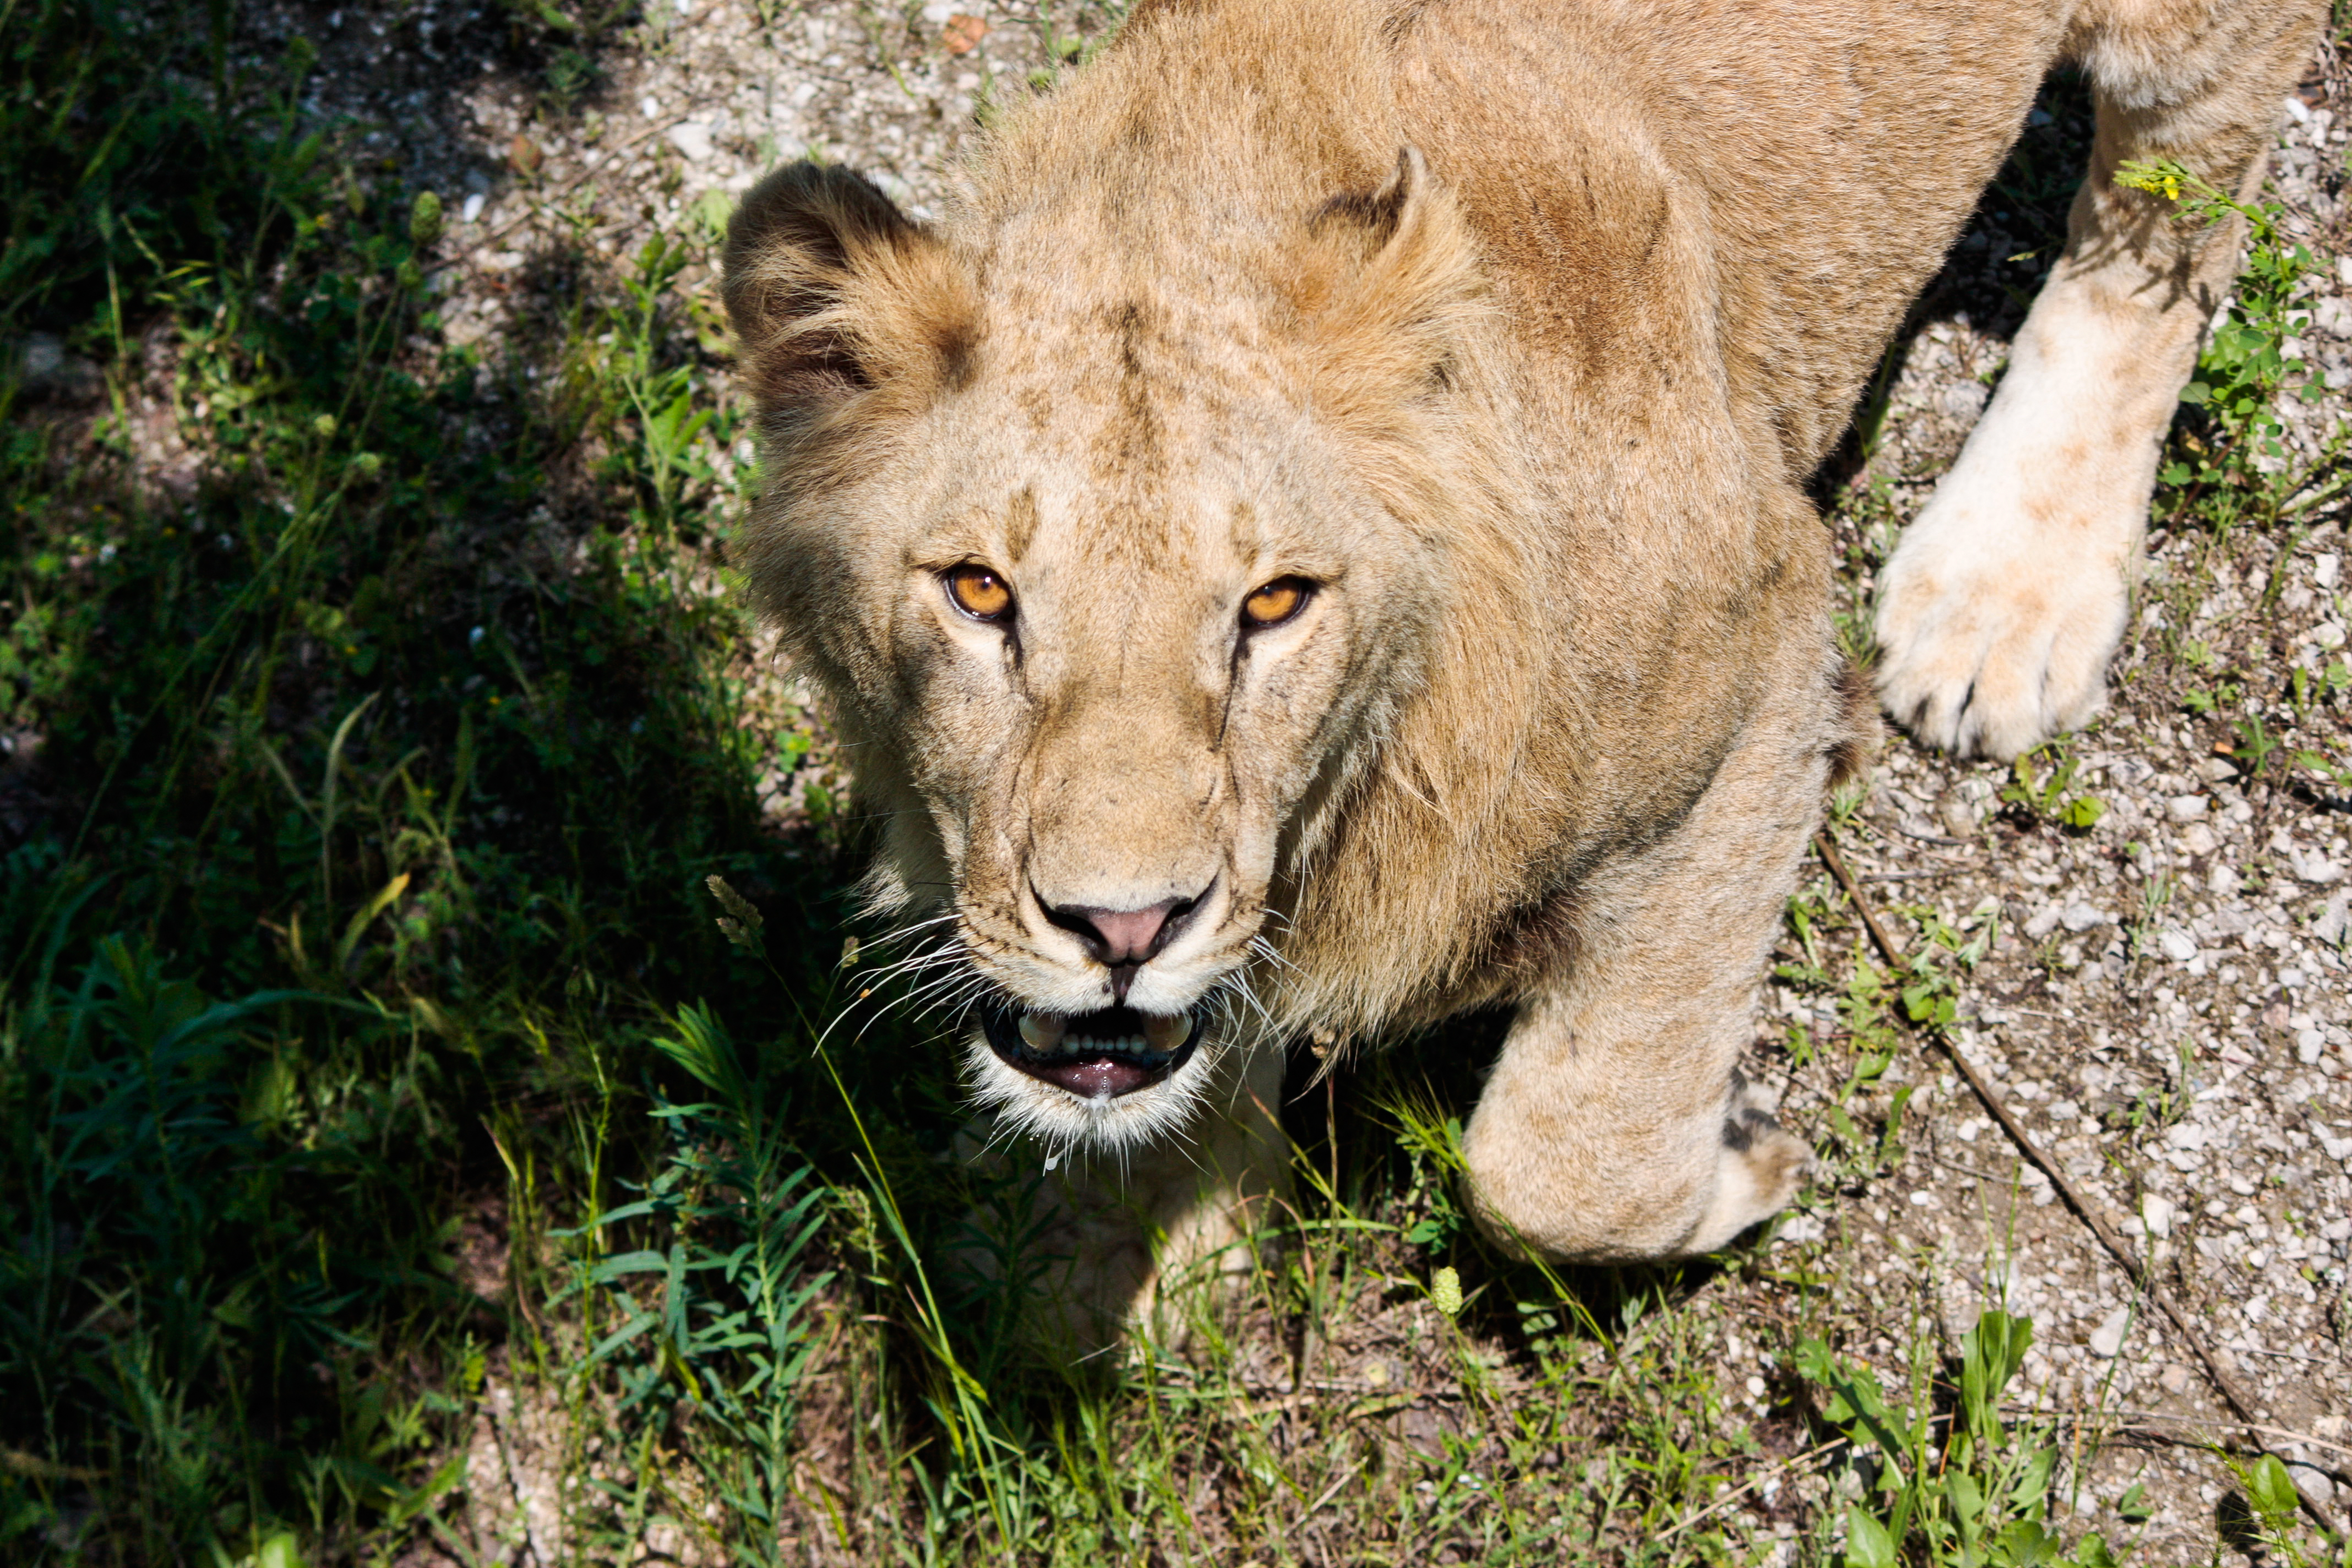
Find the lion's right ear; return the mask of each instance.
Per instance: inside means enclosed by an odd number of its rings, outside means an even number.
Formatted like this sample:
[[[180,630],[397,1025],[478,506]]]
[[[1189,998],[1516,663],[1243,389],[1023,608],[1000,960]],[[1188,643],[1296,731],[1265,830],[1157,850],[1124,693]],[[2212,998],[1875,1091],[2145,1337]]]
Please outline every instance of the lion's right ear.
[[[1309,224],[1310,243],[1291,285],[1323,353],[1322,395],[1330,405],[1378,413],[1421,386],[1451,357],[1469,322],[1488,310],[1488,291],[1467,225],[1448,194],[1438,186],[1416,148],[1405,146],[1387,180],[1375,189],[1336,196],[1324,205]]]
[[[866,180],[839,166],[803,162],[781,167],[751,190],[730,222],[724,254],[724,300],[740,344],[740,364],[764,417],[787,426],[806,425],[851,402],[875,395],[900,405],[918,405],[959,375],[976,338],[977,307],[970,277],[943,243],[908,218]]]

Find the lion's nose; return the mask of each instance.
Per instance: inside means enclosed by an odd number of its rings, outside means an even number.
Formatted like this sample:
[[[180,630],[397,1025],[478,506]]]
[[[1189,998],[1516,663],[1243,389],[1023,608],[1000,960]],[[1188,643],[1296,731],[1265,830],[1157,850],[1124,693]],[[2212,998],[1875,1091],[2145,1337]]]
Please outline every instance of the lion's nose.
[[[1140,910],[1122,910],[1080,906],[1055,906],[1045,910],[1051,922],[1081,937],[1093,958],[1108,966],[1139,965],[1155,956],[1173,933],[1174,918],[1181,910],[1189,910],[1194,900],[1168,900]]]
[[[1050,922],[1080,937],[1091,957],[1108,968],[1115,1002],[1121,1004],[1143,965],[1169,946],[1207,894],[1160,901],[1143,909],[1121,910],[1098,907],[1039,903]]]

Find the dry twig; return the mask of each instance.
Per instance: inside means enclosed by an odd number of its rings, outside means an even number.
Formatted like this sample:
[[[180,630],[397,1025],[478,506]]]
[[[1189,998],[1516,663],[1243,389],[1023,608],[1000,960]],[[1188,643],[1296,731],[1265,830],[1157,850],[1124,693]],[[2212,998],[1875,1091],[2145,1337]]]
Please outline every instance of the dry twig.
[[[2103,1412],[2104,1417],[2116,1422],[2113,1431],[2166,1436],[2172,1441],[2181,1440],[2147,1429],[2141,1424],[2151,1422],[2194,1428],[2211,1425],[2200,1418],[2159,1412],[2122,1409]],[[2251,1429],[2267,1436],[2352,1458],[2352,1447],[2325,1439],[2311,1434],[2263,1425]],[[2053,1419],[2076,1420],[2095,1425],[2103,1416],[2095,1413],[2080,1416],[2060,1415]]]
[[[2062,1166],[2037,1145],[1998,1093],[1939,1026],[1906,1020],[1938,1047],[2025,1159],[2047,1177],[2062,1199],[2167,1319],[2203,1368],[2213,1386],[2244,1429],[2249,1445],[2258,1453],[2269,1453],[2252,1402],[2219,1363],[2185,1312],[2175,1304],[2148,1263],[2116,1234],[2083,1196]],[[1822,860],[1843,889],[1874,944],[1888,964],[1901,966],[1903,952],[1887,934],[1825,828],[1815,837]],[[2314,1495],[2298,1481],[2294,1484],[2300,1504],[2318,1528],[2333,1538],[2339,1533]]]
[[[1655,1537],[1660,1542],[1672,1539],[1732,1506],[1777,1478],[1801,1465],[1824,1459],[1852,1447],[1852,1439],[1840,1437],[1786,1458],[1767,1468],[1738,1487],[1727,1492],[1708,1506],[1672,1525]]]

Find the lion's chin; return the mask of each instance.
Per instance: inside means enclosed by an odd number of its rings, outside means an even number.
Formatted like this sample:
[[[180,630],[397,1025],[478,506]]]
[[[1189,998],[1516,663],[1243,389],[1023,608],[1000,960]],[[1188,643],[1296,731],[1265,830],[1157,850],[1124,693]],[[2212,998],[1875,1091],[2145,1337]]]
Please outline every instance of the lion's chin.
[[[1194,1014],[1151,1016],[1120,1005],[1076,1016],[1022,1012],[993,1005],[982,1008],[982,1030],[968,1060],[981,1100],[1041,1141],[1062,1148],[1132,1146],[1172,1133],[1189,1120],[1205,1068],[1204,1030]]]

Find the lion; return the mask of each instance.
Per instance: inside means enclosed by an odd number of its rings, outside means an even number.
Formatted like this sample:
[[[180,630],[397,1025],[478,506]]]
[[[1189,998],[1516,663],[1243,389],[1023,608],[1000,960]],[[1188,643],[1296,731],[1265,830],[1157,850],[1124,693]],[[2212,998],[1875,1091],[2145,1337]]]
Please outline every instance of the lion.
[[[1513,1021],[1463,1137],[1465,1198],[1485,1231],[1515,1253],[1611,1264],[1710,1253],[1790,1202],[1811,1154],[1738,1072],[1761,970],[1826,795],[1876,743],[1871,688],[1836,650],[1827,532],[1806,491],[1916,292],[1938,268],[2053,66],[2079,64],[2097,96],[2097,138],[2066,240],[1981,423],[1883,574],[1876,696],[1925,742],[2007,757],[2082,721],[2100,700],[2171,410],[2235,267],[2242,233],[2192,226],[2112,177],[2124,160],[2169,156],[2231,191],[2255,188],[2279,101],[2316,33],[2318,0],[1168,0],[1139,5],[1100,59],[994,130],[950,216],[924,226],[847,169],[803,161],[774,171],[742,201],[725,242],[724,294],[759,419],[763,483],[734,546],[758,605],[830,706],[879,833],[870,902],[932,933],[927,978],[971,1003],[968,1080],[994,1128],[1041,1146],[1080,1226],[1068,1288],[1113,1325],[1150,1298],[1155,1272],[1215,1263],[1285,1181],[1277,1108],[1287,1042],[1377,1043],[1471,1008],[1507,1006]]]

